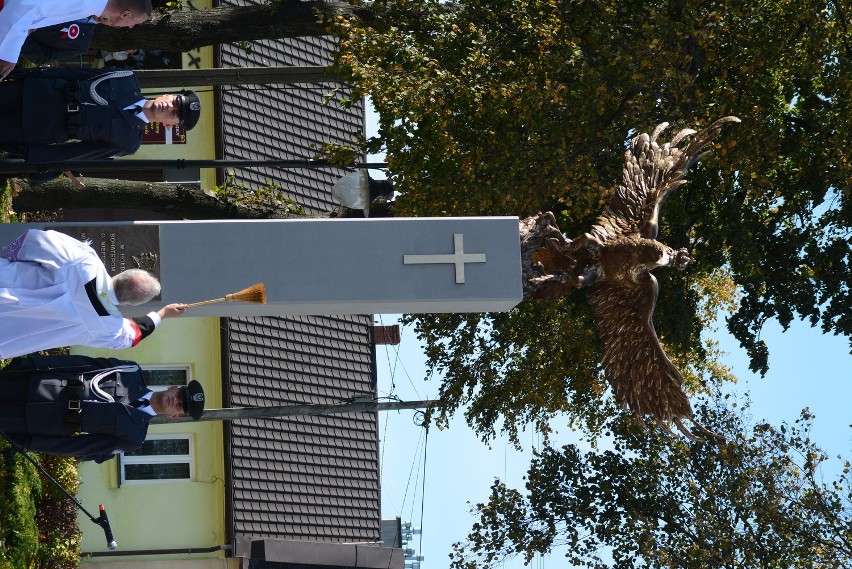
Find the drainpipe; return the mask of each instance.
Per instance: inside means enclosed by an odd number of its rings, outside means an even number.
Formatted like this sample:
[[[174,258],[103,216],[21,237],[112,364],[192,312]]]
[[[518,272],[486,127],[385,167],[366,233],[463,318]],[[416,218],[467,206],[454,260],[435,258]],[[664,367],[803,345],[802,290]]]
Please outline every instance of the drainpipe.
[[[215,546],[202,548],[183,548],[161,549],[139,550],[83,552],[80,555],[81,558],[92,557],[105,557],[128,556],[178,554],[191,554],[208,553],[218,551],[230,551],[234,548],[229,543]]]

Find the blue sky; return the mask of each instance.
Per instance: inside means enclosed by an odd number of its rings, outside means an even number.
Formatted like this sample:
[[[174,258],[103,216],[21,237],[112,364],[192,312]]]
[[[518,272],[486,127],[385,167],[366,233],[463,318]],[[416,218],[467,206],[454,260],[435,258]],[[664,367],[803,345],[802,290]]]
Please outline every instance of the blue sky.
[[[444,432],[431,427],[426,445],[422,429],[413,422],[413,411],[385,412],[380,418],[380,436],[382,440],[382,483],[383,517],[390,518],[398,516],[423,530],[409,546],[425,556],[421,569],[446,567],[453,542],[464,538],[474,520],[470,512],[470,504],[485,500],[495,476],[521,488],[529,459],[528,452],[518,453],[504,440],[493,441],[490,448],[477,439],[461,418],[456,418]],[[739,380],[734,390],[751,392],[752,404],[751,414],[755,420],[767,419],[774,424],[795,421],[803,407],[809,407],[815,416],[812,438],[832,456],[842,453],[848,456],[852,439],[848,409],[852,382],[852,358],[846,338],[825,335],[804,323],[796,322],[786,334],[773,321],[761,332],[770,349],[770,370],[764,379],[748,371],[747,358],[734,339],[723,331],[714,334],[727,354],[722,361],[733,368]],[[404,328],[400,346],[378,346],[379,395],[393,394],[404,400],[427,399],[437,393],[438,378],[426,382],[423,351],[412,331]],[[565,560],[558,554],[532,561],[531,567],[565,567]],[[504,563],[506,569],[523,568],[520,558]],[[539,442],[529,433],[524,441],[527,451]],[[396,323],[396,315],[376,316],[384,324]],[[557,441],[571,441],[571,434],[565,430]]]

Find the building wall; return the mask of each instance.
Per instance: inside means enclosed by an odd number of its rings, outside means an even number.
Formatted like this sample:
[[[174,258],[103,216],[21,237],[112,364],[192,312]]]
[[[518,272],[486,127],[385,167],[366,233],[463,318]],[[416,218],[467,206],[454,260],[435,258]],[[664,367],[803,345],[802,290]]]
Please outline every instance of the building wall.
[[[179,433],[191,433],[194,447],[194,475],[191,481],[136,482],[119,486],[118,461],[114,459],[99,465],[93,462],[80,462],[79,476],[82,483],[77,496],[92,513],[97,512],[97,506],[102,503],[106,506],[114,536],[121,551],[178,548],[205,548],[225,544],[224,467],[222,423],[209,421],[150,426],[148,435]],[[201,382],[205,390],[208,408],[220,408],[222,404],[219,319],[183,317],[165,320],[153,334],[133,349],[116,351],[82,348],[74,348],[71,352],[95,356],[109,356],[145,364],[189,364],[192,378]],[[81,513],[78,520],[83,536],[83,551],[107,551],[103,531]],[[193,557],[222,557],[222,553],[193,554]],[[92,558],[87,562],[104,562],[110,558]]]

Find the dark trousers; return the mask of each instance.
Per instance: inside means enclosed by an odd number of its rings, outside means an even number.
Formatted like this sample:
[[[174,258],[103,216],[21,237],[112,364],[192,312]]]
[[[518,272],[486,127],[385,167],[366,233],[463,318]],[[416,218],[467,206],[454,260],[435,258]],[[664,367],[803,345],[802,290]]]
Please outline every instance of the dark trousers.
[[[9,82],[0,82],[0,144],[23,144],[22,109],[23,87],[22,83],[13,81]]]
[[[26,411],[27,395],[30,378],[30,374],[26,372],[0,372],[0,431],[7,434],[14,433],[26,433]]]

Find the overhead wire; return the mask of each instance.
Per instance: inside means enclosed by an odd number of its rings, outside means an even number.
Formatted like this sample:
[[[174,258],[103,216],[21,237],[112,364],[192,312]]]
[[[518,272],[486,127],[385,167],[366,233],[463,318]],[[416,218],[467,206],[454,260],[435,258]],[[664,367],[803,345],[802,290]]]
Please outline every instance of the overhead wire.
[[[415,491],[412,493],[411,508],[408,518],[410,520],[414,520],[414,508],[416,503],[415,499],[416,495],[416,488],[419,481],[420,483],[420,471],[419,468],[416,472],[416,476],[414,480]],[[408,492],[408,488],[411,482],[411,472],[414,472],[414,467],[423,463],[421,456],[417,456],[412,463],[412,468],[410,472],[409,479],[406,488],[404,500],[407,498]],[[420,447],[424,437],[422,430],[418,439],[418,443],[415,452],[419,454]]]
[[[411,490],[417,487],[419,482],[421,486],[420,520],[416,523],[421,528],[419,549],[422,553],[423,527],[425,511],[425,491],[427,462],[428,426],[423,423],[422,419],[425,415],[422,410],[416,410],[413,419],[417,425],[422,426],[414,452],[400,508],[400,518],[404,514],[410,490],[412,495],[408,520],[414,523],[414,511],[416,503],[416,490]],[[420,397],[418,390],[406,368],[403,362],[398,348],[393,349],[394,357],[390,358],[391,350],[386,346],[386,352],[391,383],[391,389],[387,396],[391,398],[395,397],[396,383],[396,374],[398,369],[402,369],[409,381],[414,392]],[[383,470],[384,462],[384,448],[383,446],[381,463]],[[385,432],[383,436],[387,436],[388,421],[385,421]],[[383,319],[379,315],[379,324],[384,326]],[[422,455],[420,452],[421,444],[423,448]]]

